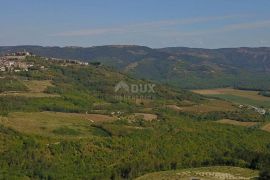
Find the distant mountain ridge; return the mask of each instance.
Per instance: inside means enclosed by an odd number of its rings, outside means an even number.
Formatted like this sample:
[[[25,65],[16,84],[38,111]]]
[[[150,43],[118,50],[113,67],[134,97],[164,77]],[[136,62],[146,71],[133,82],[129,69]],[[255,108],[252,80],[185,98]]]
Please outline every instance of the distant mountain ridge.
[[[31,46],[5,46],[0,47],[0,54],[4,54],[8,52],[27,50],[41,56],[68,59],[76,59],[91,62],[100,62],[105,65],[113,67],[121,71],[129,74],[137,78],[142,78],[160,82],[182,88],[192,89],[201,88],[210,88],[231,86],[245,88],[270,89],[270,48],[266,47],[254,48],[249,48],[245,47],[237,48],[207,49],[179,47],[172,47],[157,49],[153,49],[145,46],[127,45],[110,45],[106,46],[96,46],[87,48],[79,47],[53,47]]]

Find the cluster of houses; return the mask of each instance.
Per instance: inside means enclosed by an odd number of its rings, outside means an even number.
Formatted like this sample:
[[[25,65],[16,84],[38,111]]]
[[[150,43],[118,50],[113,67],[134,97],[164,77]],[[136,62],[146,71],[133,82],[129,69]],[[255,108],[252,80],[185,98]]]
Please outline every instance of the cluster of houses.
[[[262,115],[265,115],[267,111],[265,109],[256,107],[254,106],[249,106],[250,108],[254,110],[258,113]]]
[[[267,111],[268,110],[262,109],[264,108],[260,108],[250,105],[245,106],[243,105],[239,105],[239,109],[240,108],[248,107],[246,108],[251,109],[258,113],[262,115],[265,115]]]
[[[13,58],[11,57],[17,58],[21,58],[19,57],[24,58],[27,56],[32,56],[33,54],[29,52],[25,51],[21,52],[18,52],[8,53],[4,56],[9,57]]]
[[[32,54],[28,52],[25,51],[23,52],[9,53],[1,57],[0,58],[0,71],[3,72],[7,71],[9,72],[13,72],[28,71],[28,69],[34,66],[34,65],[25,61],[24,61],[27,56],[31,56]]]
[[[90,64],[87,62],[85,62],[77,60],[67,59],[53,58],[46,58],[44,59],[57,62],[61,62],[63,64],[72,64],[85,65],[86,66]]]
[[[34,67],[34,64],[31,62],[25,61],[26,57],[29,56],[36,56],[31,53],[26,51],[21,51],[23,52],[18,52],[8,53],[3,56],[0,56],[0,72],[14,72],[27,71],[33,67]],[[85,65],[86,67],[90,63],[77,60],[64,59],[54,58],[45,58],[44,56],[44,59],[49,61],[52,62],[61,63],[63,66],[72,64]],[[44,69],[44,66],[40,66],[39,69]]]

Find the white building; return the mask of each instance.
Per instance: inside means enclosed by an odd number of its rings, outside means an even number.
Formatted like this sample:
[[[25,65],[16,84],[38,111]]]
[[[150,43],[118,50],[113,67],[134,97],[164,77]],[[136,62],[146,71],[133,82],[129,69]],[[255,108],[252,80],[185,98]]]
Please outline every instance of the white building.
[[[4,67],[0,67],[0,71],[3,72],[7,71],[6,70],[6,68]]]

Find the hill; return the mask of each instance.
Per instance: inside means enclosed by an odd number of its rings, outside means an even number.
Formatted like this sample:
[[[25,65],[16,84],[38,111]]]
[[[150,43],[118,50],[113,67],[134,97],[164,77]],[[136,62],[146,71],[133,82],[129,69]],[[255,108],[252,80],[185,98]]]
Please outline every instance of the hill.
[[[262,131],[260,126],[269,123],[269,114],[261,115],[250,109],[240,108],[235,104],[218,99],[205,97],[183,90],[179,90],[166,86],[146,80],[139,80],[97,63],[81,64],[76,61],[56,60],[34,56],[28,56],[23,60],[13,60],[30,67],[18,69],[11,68],[7,71],[0,73],[0,179],[132,179],[151,172],[217,165],[226,165],[259,169],[270,163],[269,149],[270,139],[270,132]],[[216,123],[219,119],[229,119],[243,121],[255,121],[254,126],[240,126]]]
[[[48,57],[52,57],[66,59],[76,59],[91,62],[100,62],[105,65],[109,66],[138,78],[142,78],[159,82],[182,88],[193,89],[207,88],[228,87],[232,87],[252,89],[270,89],[270,48],[238,48],[216,49],[173,48],[154,49],[142,46],[119,46],[113,45],[111,46],[102,46],[85,48],[79,47],[52,47],[30,46],[0,47],[0,54],[13,51],[23,50],[25,49],[38,55]]]
[[[186,91],[173,89],[164,85],[154,84],[152,82],[134,79],[122,73],[118,72],[106,67],[94,64],[84,65],[75,64],[65,61],[50,61],[45,58],[35,57],[28,57],[25,61],[32,66],[26,71],[13,72],[11,71],[1,72],[0,96],[1,106],[0,112],[19,110],[46,111],[81,112],[116,110],[126,112],[137,109],[143,109],[145,104],[152,107],[157,107],[167,102],[177,104],[185,100],[195,103],[203,98],[199,95]],[[127,91],[124,89],[116,90],[118,83],[123,83],[131,88],[134,87],[137,92]]]

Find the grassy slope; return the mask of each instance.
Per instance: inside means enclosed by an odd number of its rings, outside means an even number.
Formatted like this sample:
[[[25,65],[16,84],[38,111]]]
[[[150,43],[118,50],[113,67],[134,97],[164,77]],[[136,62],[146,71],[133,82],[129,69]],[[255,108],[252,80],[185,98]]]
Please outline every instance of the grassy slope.
[[[5,126],[12,128],[18,131],[26,134],[56,137],[61,134],[55,133],[58,130],[62,128],[69,129],[79,132],[80,137],[85,137],[93,135],[96,129],[90,126],[95,123],[99,123],[104,121],[109,122],[117,118],[104,115],[94,114],[84,114],[68,113],[46,112],[41,112],[27,113],[21,112],[19,113],[13,113],[6,117],[0,117],[0,123]]]
[[[124,81],[130,84],[147,84],[147,81],[137,80],[115,71],[109,68],[91,65],[87,66],[72,65],[64,66],[61,63],[45,61],[39,58],[31,58],[27,61],[32,61],[37,64],[45,66],[47,70],[40,71],[36,70],[36,71],[23,72],[16,74],[18,82],[25,84],[28,88],[28,92],[20,92],[16,94],[8,92],[4,95],[0,96],[1,111],[5,112],[12,111],[52,111],[75,112],[88,112],[96,110],[107,111],[113,110],[130,111],[137,110],[139,108],[143,109],[145,103],[152,107],[158,106],[164,103],[168,102],[179,103],[183,100],[188,100],[193,102],[200,101],[202,97],[186,91],[175,90],[161,85],[156,85],[155,93],[150,95],[155,97],[152,101],[150,98],[149,102],[136,102],[133,100],[119,100],[114,97],[117,95],[123,95],[120,93],[118,94],[114,92],[115,85],[120,81]],[[37,83],[37,82],[41,84],[37,87],[33,88]],[[136,94],[138,97],[145,94]],[[9,77],[9,74],[2,74],[5,76]],[[29,81],[23,81],[19,79],[26,79]],[[135,95],[133,94],[125,94],[128,95]]]
[[[59,97],[59,95],[55,94],[51,94],[45,93],[46,89],[49,87],[53,87],[53,84],[48,80],[21,80],[17,78],[15,79],[14,77],[14,80],[9,83],[15,87],[13,87],[8,89],[6,88],[1,94],[0,92],[0,96],[14,96],[33,97]],[[13,84],[19,84],[17,83],[21,84],[21,86],[26,87],[23,89],[19,89]],[[5,79],[7,79],[6,77]]]
[[[258,124],[257,122],[243,122],[227,119],[221,119],[223,120],[219,120],[216,122],[223,124],[235,125],[239,126],[250,127],[254,126]]]
[[[24,91],[28,90],[27,86],[20,81],[12,77],[6,77],[8,78],[2,77],[1,76],[0,83],[1,81],[0,86],[0,93],[2,93],[6,91]]]

